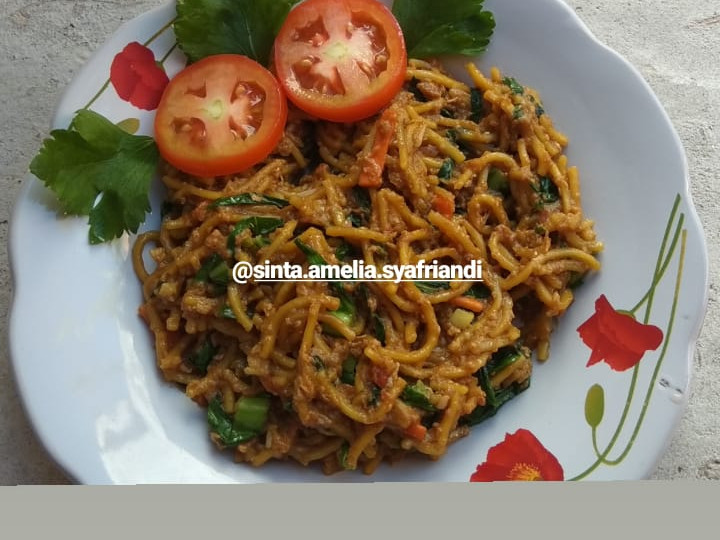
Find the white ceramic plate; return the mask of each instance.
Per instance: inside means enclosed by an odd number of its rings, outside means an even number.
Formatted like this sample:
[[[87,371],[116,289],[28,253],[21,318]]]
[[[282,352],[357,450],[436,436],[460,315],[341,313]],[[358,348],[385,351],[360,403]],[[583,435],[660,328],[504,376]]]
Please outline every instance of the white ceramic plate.
[[[531,388],[503,408],[496,417],[475,428],[470,436],[452,445],[446,457],[436,462],[415,460],[382,468],[372,477],[347,472],[327,478],[318,470],[284,462],[257,469],[233,463],[229,454],[216,451],[207,438],[204,412],[174,387],[163,382],[156,369],[151,337],[136,313],[142,295],[130,264],[128,236],[111,244],[90,247],[85,219],[58,217],[53,196],[32,176],[25,181],[13,215],[10,244],[15,290],[10,329],[12,363],[27,412],[47,450],[76,481],[84,483],[186,483],[293,481],[467,481],[492,447],[502,442],[506,434],[526,429],[537,439],[518,451],[535,455],[554,455],[562,468],[562,479],[639,479],[649,476],[661,456],[685,406],[693,350],[707,303],[707,261],[703,236],[688,191],[688,172],[682,146],[661,106],[634,68],[596,40],[571,10],[559,0],[488,0],[487,7],[496,15],[497,27],[490,49],[478,62],[486,72],[493,65],[540,91],[545,107],[559,128],[570,136],[569,160],[580,167],[585,213],[596,220],[596,231],[606,245],[601,273],[586,282],[553,338],[551,361],[536,367]],[[575,330],[595,313],[595,301],[603,294],[616,309],[629,310],[641,300],[653,282],[657,280],[648,322],[662,330],[663,342],[657,350],[645,352],[635,368],[621,372],[611,370],[605,361],[586,368],[591,351]],[[66,128],[76,110],[86,105],[107,80],[113,57],[132,41],[146,42],[160,60],[174,45],[173,31],[166,26],[174,15],[174,4],[167,4],[124,25],[89,61],[66,91],[53,120],[53,127]],[[137,117],[141,133],[150,134],[152,115],[121,100],[110,85],[91,107],[114,121]],[[610,321],[605,327],[604,348],[628,348]],[[185,61],[176,49],[163,63],[171,76]],[[153,194],[153,211],[144,228],[159,224],[160,191]],[[655,280],[657,254],[663,253],[664,274]],[[586,397],[591,386],[590,417],[586,419]],[[648,302],[635,313],[642,321]],[[670,234],[662,249],[667,226]]]

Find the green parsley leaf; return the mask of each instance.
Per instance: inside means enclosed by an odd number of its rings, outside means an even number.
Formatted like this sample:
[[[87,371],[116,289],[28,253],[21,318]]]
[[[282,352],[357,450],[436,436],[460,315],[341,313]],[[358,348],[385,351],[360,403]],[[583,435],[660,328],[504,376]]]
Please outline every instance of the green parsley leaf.
[[[446,54],[457,54],[469,56],[477,55],[485,51],[495,27],[495,22],[492,13],[483,10],[483,0],[445,0],[441,2],[434,0],[394,0],[392,10],[403,30],[409,57],[424,58]]]
[[[87,110],[82,110],[77,113],[68,129],[53,130],[30,165],[30,171],[56,194],[64,211],[72,215],[89,215],[89,240],[91,244],[98,244],[121,236],[126,231],[135,233],[150,209],[148,195],[149,187],[157,167],[159,156],[155,142],[151,137],[130,135],[98,113]]]
[[[269,64],[270,54],[276,35],[291,8],[299,0],[177,0],[177,18],[174,25],[174,30],[179,47],[192,62],[211,55],[227,53],[233,53],[247,56],[266,66]]]

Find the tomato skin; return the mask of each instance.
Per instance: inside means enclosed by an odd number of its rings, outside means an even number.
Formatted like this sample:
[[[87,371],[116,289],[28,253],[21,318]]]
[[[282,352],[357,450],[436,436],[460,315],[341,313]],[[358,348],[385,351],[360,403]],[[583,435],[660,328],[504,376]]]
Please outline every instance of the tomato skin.
[[[292,9],[276,37],[274,49],[274,65],[280,82],[289,98],[297,107],[318,118],[336,122],[354,122],[373,116],[392,100],[404,83],[407,67],[407,55],[403,34],[399,24],[389,9],[377,0],[305,0]]]
[[[171,80],[160,99],[154,123],[155,139],[160,153],[166,161],[183,172],[202,177],[210,177],[239,173],[265,159],[282,139],[287,118],[287,101],[283,91],[272,73],[256,62],[244,56],[233,54],[222,54],[207,57],[186,67]]]

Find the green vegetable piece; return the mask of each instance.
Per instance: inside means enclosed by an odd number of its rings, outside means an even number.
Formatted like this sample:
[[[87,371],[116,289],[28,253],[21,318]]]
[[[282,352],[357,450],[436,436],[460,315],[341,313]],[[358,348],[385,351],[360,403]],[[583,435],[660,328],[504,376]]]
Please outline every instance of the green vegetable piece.
[[[386,331],[385,327],[384,322],[381,316],[374,311],[372,314],[372,323],[373,333],[380,343],[384,346],[386,345]]]
[[[326,265],[328,264],[322,256],[309,246],[303,242],[299,238],[294,241],[295,244],[306,257],[310,265]]]
[[[558,188],[549,177],[543,176],[539,178],[537,187],[532,184],[531,185],[534,191],[538,194],[541,204],[553,204],[559,200],[559,192]]]
[[[427,98],[425,96],[418,87],[419,79],[413,78],[407,83],[409,90],[413,95],[416,100],[420,102],[427,102]]]
[[[229,305],[224,305],[222,309],[220,310],[219,315],[222,318],[234,320],[236,319],[235,315],[232,309]]]
[[[192,62],[211,55],[229,53],[245,55],[266,66],[269,64],[271,50],[277,33],[291,8],[298,0],[178,0],[176,5],[177,17],[173,27],[179,47]]]
[[[571,272],[571,276],[569,280],[567,285],[571,290],[575,290],[584,284],[585,273],[577,272]]]
[[[315,355],[312,358],[314,368],[318,371],[322,371],[326,368],[325,364],[319,356]]]
[[[483,0],[446,0],[442,2],[435,0],[395,0],[391,8],[403,31],[409,57],[424,58],[446,54],[455,54],[473,56],[480,54],[485,51],[495,27],[495,22],[492,13],[483,10]]]
[[[126,119],[116,123],[118,127],[127,133],[133,135],[139,130],[140,126],[140,120],[134,117],[126,118]]]
[[[518,120],[524,117],[524,111],[521,105],[516,105],[513,110],[513,118],[514,120]]]
[[[545,114],[545,111],[542,105],[541,104],[537,104],[535,109],[536,115],[538,118]]]
[[[352,204],[356,207],[351,212],[349,218],[353,227],[360,227],[369,224],[371,217],[372,205],[369,193],[366,189],[356,186],[350,190],[350,197]]]
[[[586,398],[585,405],[585,419],[591,428],[597,428],[602,421],[604,414],[605,403],[604,396],[604,390],[602,386],[597,383],[589,388]]]
[[[447,158],[443,163],[437,174],[438,178],[444,180],[449,180],[452,176],[455,165],[453,159]]]
[[[429,398],[430,390],[423,382],[418,380],[418,381],[411,385],[406,385],[401,395],[402,400],[409,405],[430,412],[434,412],[438,409],[430,402]]]
[[[267,421],[268,413],[270,406],[270,398],[266,396],[258,396],[254,397],[242,397],[238,399],[235,405],[235,410],[233,422],[235,428],[238,429],[252,431],[258,433],[263,431]]]
[[[348,215],[348,220],[349,220],[352,227],[357,228],[362,227],[363,223],[363,219],[361,215],[356,213],[350,213],[349,217]]]
[[[442,117],[449,118],[451,119],[455,117],[454,113],[449,109],[445,108],[443,108],[442,110],[441,108],[440,114]]]
[[[131,135],[99,114],[88,110],[81,110],[75,116],[68,129],[53,130],[30,165],[30,171],[55,193],[64,212],[71,215],[89,215],[89,242],[94,245],[120,237],[124,232],[136,232],[150,210],[148,192],[159,161],[157,146],[151,137]]]
[[[350,385],[354,385],[355,381],[356,371],[358,361],[356,357],[349,355],[344,361],[342,365],[342,369],[340,379],[342,383]]]
[[[413,283],[422,293],[430,295],[437,293],[441,291],[450,289],[450,285],[448,282],[438,281],[430,281],[424,282],[418,281]]]
[[[471,113],[468,119],[474,122],[479,122],[482,117],[484,113],[484,109],[483,96],[480,90],[472,88],[470,92],[470,99]]]
[[[188,362],[203,375],[207,373],[208,366],[219,349],[213,345],[211,341],[208,338],[203,344],[188,357]]]
[[[346,242],[344,242],[338,246],[335,251],[335,256],[339,261],[343,261],[353,257],[356,255],[356,250],[354,246]]]
[[[346,440],[337,451],[338,462],[343,469],[348,470],[352,469],[348,466],[347,460],[349,449],[349,444]]]
[[[506,195],[510,192],[509,186],[509,182],[508,178],[505,173],[498,169],[493,167],[489,172],[487,182],[489,189],[500,193]]]
[[[511,77],[505,77],[502,82],[511,89],[514,94],[520,95],[524,95],[524,87],[520,84],[519,84],[517,80]]]
[[[239,428],[234,425],[230,416],[224,410],[220,398],[216,396],[210,402],[208,406],[207,415],[208,424],[211,430],[218,435],[220,440],[225,446],[234,447],[257,436],[257,432],[251,430]]]
[[[203,264],[195,277],[196,281],[204,283],[212,283],[216,285],[225,286],[229,283],[230,277],[230,270],[223,258],[216,253],[213,253]]]
[[[249,229],[253,235],[258,235],[260,236],[267,235],[283,225],[283,220],[275,217],[252,216],[243,219],[238,222],[228,236],[227,243],[227,248],[232,252],[235,248],[236,237],[244,230]]]
[[[524,349],[519,344],[515,344],[501,348],[493,354],[487,364],[488,375],[492,377],[506,368],[520,360],[528,357]]]
[[[354,301],[345,289],[341,282],[331,282],[328,284],[340,301],[340,305],[338,309],[330,312],[329,313],[342,321],[345,325],[352,326],[356,322],[357,310]],[[322,256],[309,246],[299,239],[295,239],[295,244],[306,257],[310,265],[318,265],[320,266],[328,264]]]
[[[462,423],[469,426],[473,426],[479,424],[495,415],[500,408],[509,401],[527,389],[530,384],[529,380],[521,384],[515,384],[503,389],[493,389],[490,383],[490,377],[486,366],[476,373],[481,389],[486,393],[486,404],[478,407],[471,413],[461,418]]]
[[[469,297],[483,300],[488,298],[491,296],[490,289],[485,285],[481,283],[477,283],[462,295]]]
[[[380,387],[373,383],[370,384],[370,394],[368,402],[369,406],[375,407],[379,403],[382,391]]]
[[[214,201],[209,207],[212,208],[234,206],[273,206],[277,208],[283,208],[289,205],[289,202],[283,199],[262,194],[252,193],[244,193],[242,194],[221,198]]]

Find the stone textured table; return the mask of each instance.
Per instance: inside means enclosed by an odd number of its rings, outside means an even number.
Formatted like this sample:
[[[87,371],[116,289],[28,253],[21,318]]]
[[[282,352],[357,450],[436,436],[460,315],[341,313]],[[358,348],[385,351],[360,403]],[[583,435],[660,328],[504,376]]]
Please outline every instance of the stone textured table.
[[[715,0],[566,0],[599,38],[631,61],[642,73],[666,108],[686,148],[690,165],[692,193],[706,232],[709,247],[711,287],[707,317],[694,360],[694,375],[689,406],[680,426],[653,478],[660,479],[720,479],[720,336],[720,311],[717,304],[720,215],[717,210],[720,199],[720,4]],[[20,405],[9,364],[6,326],[13,287],[7,261],[7,231],[13,205],[28,165],[48,131],[49,120],[63,90],[92,52],[122,23],[158,4],[160,0],[0,0],[0,124],[4,133],[0,139],[0,174],[3,180],[0,201],[0,484],[52,484],[69,482],[38,443]]]

